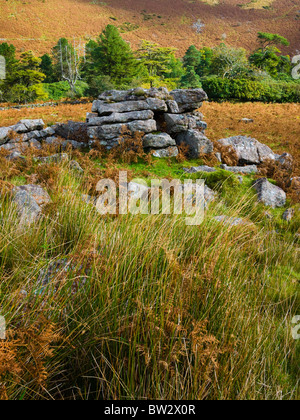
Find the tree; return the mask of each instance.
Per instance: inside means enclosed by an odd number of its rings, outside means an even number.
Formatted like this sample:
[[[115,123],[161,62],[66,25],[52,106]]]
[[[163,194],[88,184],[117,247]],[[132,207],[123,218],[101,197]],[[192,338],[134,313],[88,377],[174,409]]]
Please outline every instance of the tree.
[[[263,51],[270,47],[275,46],[281,46],[279,45],[285,46],[289,46],[290,44],[288,40],[282,36],[275,34],[262,32],[258,32],[258,40]]]
[[[13,67],[17,61],[15,55],[15,47],[6,43],[2,43],[1,45],[0,43],[0,56],[4,57],[5,63],[5,78],[7,78],[9,74],[11,74]],[[7,85],[7,81],[4,79],[0,79],[0,96],[1,100],[5,100],[5,90]]]
[[[213,53],[212,62],[211,66],[213,74],[217,75],[223,78],[234,78],[244,76],[249,70],[249,66],[247,57],[245,49],[240,48],[236,48],[228,47],[224,44],[221,45],[213,49]]]
[[[162,79],[169,77],[172,72],[171,63],[175,58],[174,53],[176,49],[172,48],[161,47],[157,44],[149,42],[150,41],[143,40],[140,47],[137,51],[137,56],[143,66],[147,69],[148,75],[148,81],[152,87],[156,83],[161,83]]]
[[[72,97],[76,95],[76,85],[77,81],[81,79],[80,73],[81,67],[81,63],[80,58],[76,49],[75,40],[72,46],[66,38],[61,38],[53,49],[52,52],[53,52],[55,72],[59,80],[67,81],[70,87]]]
[[[16,62],[17,61],[15,55],[16,50],[14,46],[6,43],[2,43],[1,45],[0,43],[0,55],[4,57],[6,62],[6,70],[9,72],[13,66]]]
[[[202,86],[200,81],[200,77],[197,75],[195,70],[193,66],[188,66],[186,70],[186,74],[181,78],[181,82],[180,84],[182,88],[199,88]]]
[[[134,56],[134,55],[129,44],[122,39],[117,28],[112,25],[108,25],[100,36],[97,42],[97,46],[93,44],[91,53],[92,65],[92,71],[99,76],[109,76],[112,83],[117,87],[128,86],[138,74],[139,70],[139,64]]]
[[[197,74],[201,77],[209,76],[212,72],[212,62],[214,54],[213,48],[205,47],[199,51],[200,53],[200,62],[196,70]]]
[[[183,58],[183,65],[185,68],[192,67],[195,69],[199,66],[201,59],[201,54],[199,50],[193,45],[191,45],[186,52]]]
[[[290,73],[291,69],[291,62],[290,57],[281,55],[281,51],[278,49],[276,45],[283,45],[287,46],[289,43],[286,38],[276,34],[265,33],[259,32],[258,37],[261,47],[254,52],[249,58],[249,62],[255,67],[261,70],[265,71],[274,78],[278,77],[279,73]]]
[[[41,59],[34,56],[32,51],[21,53],[20,61],[14,61],[7,72],[6,78],[2,87],[2,93],[4,100],[19,103],[33,101],[46,98],[47,96],[43,90],[42,83],[45,78],[45,76],[40,70]]]
[[[55,75],[53,64],[52,60],[49,54],[44,54],[41,58],[40,70],[46,77],[44,81],[46,83],[50,83],[57,82],[58,80]]]

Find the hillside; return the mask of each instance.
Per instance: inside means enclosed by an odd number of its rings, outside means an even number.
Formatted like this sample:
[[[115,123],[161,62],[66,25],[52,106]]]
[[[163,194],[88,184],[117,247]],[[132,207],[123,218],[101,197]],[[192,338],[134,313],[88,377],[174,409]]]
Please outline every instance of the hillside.
[[[299,46],[300,36],[299,32],[300,4],[299,0],[165,0],[111,0],[104,2],[97,0],[0,0],[0,42],[11,42],[20,50],[30,49],[39,54],[48,52],[55,43],[59,37],[75,38],[78,43],[97,36],[107,24],[113,23],[120,28],[125,39],[132,43],[135,48],[142,39],[147,39],[165,46],[175,46],[181,55],[191,43],[200,46],[213,46],[225,40],[228,44],[252,49],[255,44],[257,31],[277,32],[288,38],[292,45],[285,51],[291,54],[296,53]],[[205,26],[200,34],[197,30],[193,25],[200,20]]]

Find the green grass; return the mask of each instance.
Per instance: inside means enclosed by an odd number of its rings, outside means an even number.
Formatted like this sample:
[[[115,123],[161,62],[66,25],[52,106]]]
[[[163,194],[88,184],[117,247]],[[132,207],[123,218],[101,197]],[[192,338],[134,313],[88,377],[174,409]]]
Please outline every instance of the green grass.
[[[291,337],[291,320],[299,311],[299,238],[296,244],[294,235],[299,217],[290,224],[281,221],[282,211],[267,210],[272,214],[272,219],[264,217],[265,207],[257,203],[250,187],[253,178],[245,176],[243,184],[239,184],[235,175],[221,170],[211,174],[184,174],[182,170],[188,164],[156,159],[152,164],[138,163],[128,165],[116,162],[116,168],[130,169],[134,175],[148,180],[152,177],[189,178],[205,177],[207,183],[218,191],[219,197],[206,213],[204,224],[197,226],[186,226],[184,216],[101,216],[80,198],[86,191],[85,177],[75,177],[66,164],[52,165],[57,174],[53,184],[47,184],[53,203],[44,210],[44,217],[34,225],[21,227],[7,197],[1,197],[0,266],[0,308],[7,321],[10,333],[5,347],[0,343],[0,391],[10,399],[248,399],[262,400],[299,398],[299,342]],[[48,286],[41,288],[38,279],[41,270],[61,259],[72,261],[69,269],[55,272]],[[221,214],[247,218],[254,226],[229,227],[215,221],[214,216]],[[106,168],[106,161],[76,157],[87,172],[93,168]],[[25,168],[22,177],[6,179],[19,185],[25,176],[36,172],[37,166]]]

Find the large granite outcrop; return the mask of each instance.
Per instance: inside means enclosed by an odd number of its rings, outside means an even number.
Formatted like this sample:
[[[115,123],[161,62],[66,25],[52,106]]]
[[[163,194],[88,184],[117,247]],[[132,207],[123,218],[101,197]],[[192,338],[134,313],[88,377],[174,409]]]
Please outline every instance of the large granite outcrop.
[[[109,91],[102,94],[93,102],[92,113],[88,113],[86,123],[88,127],[87,131],[91,142],[98,141],[108,149],[118,145],[124,135],[132,134],[139,132],[144,134],[143,144],[146,151],[153,150],[153,155],[157,157],[172,157],[178,154],[178,145],[185,144],[190,147],[190,157],[198,157],[200,153],[212,153],[213,145],[203,134],[208,125],[203,120],[203,115],[196,111],[208,97],[202,89],[175,90],[170,92],[165,88],[158,88],[144,89],[138,88],[125,91]]]

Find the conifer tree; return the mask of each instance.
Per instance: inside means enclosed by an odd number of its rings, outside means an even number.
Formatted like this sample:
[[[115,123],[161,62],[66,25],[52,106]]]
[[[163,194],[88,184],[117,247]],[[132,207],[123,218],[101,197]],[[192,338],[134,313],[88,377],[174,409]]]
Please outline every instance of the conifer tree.
[[[117,28],[112,25],[108,25],[100,36],[97,43],[98,45],[93,49],[92,56],[94,62],[93,71],[98,73],[98,75],[109,76],[113,84],[117,87],[125,86],[131,83],[134,78],[138,75],[139,68],[139,64],[134,55],[129,44],[122,39]]]

